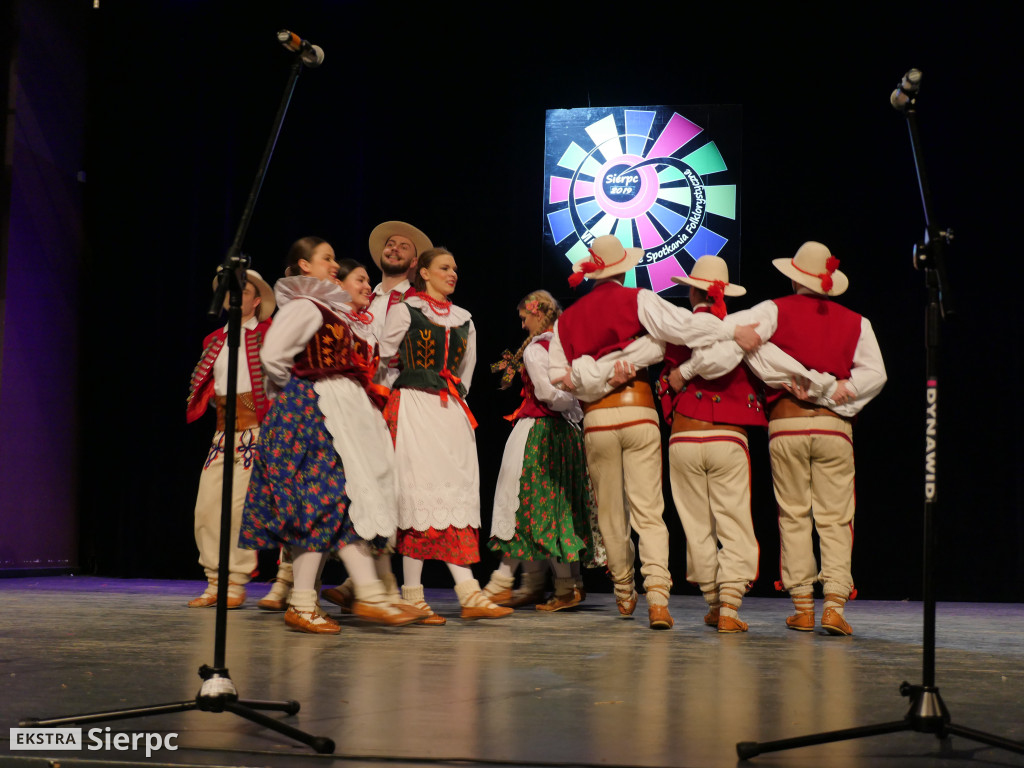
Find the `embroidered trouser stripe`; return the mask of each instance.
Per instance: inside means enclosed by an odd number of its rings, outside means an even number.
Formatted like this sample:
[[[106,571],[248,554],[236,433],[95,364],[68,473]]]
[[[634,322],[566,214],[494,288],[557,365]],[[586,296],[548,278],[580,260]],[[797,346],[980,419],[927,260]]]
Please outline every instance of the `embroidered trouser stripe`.
[[[201,473],[195,509],[194,530],[200,564],[204,569],[208,580],[216,580],[218,572],[224,453],[220,451],[211,451],[211,457]],[[241,520],[252,468],[251,452],[260,432],[257,428],[235,434],[235,457],[233,463],[229,566],[230,581],[234,584],[246,584],[257,567],[257,551],[242,549],[237,545]],[[223,433],[218,432],[214,438],[214,445],[218,445],[222,440]]]
[[[839,585],[848,595],[852,587],[851,559],[855,505],[854,456],[851,424],[837,417],[819,416],[811,418],[792,418],[772,420],[769,424],[769,445],[774,487],[779,513],[781,579],[784,588],[806,587],[818,580]],[[813,551],[812,526],[818,533],[821,558],[820,574]]]

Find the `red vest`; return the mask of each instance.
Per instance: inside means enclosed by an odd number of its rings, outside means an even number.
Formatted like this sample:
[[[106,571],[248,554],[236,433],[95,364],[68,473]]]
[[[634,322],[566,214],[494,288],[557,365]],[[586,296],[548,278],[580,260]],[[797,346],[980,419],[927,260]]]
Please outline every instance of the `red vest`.
[[[862,316],[824,297],[801,294],[794,294],[773,301],[778,309],[778,324],[771,341],[806,367],[834,375],[838,379],[849,379],[855,352],[860,337]],[[768,399],[773,401],[782,395],[782,391],[773,391]]]
[[[559,414],[551,409],[543,402],[537,398],[533,384],[524,365],[520,372],[523,383],[521,393],[523,401],[519,408],[507,419],[514,420],[525,418],[538,418],[548,416],[558,416]],[[549,349],[550,340],[542,340],[535,343],[542,346],[545,350]]]
[[[636,338],[647,333],[638,318],[638,294],[640,289],[627,288],[613,281],[597,284],[589,293],[578,300],[561,315],[558,322],[559,337],[566,359],[570,362],[584,355],[589,355],[597,359],[610,352],[624,348]]]
[[[201,417],[205,412],[214,393],[213,369],[217,357],[227,340],[227,332],[221,328],[209,334],[204,340],[202,357],[192,373],[186,409],[187,422],[191,423]],[[257,418],[261,421],[269,408],[270,402],[266,394],[259,352],[272,320],[268,319],[259,323],[253,330],[242,328],[243,334],[242,347],[245,352],[246,362],[252,386],[252,392]]]
[[[389,294],[388,301],[385,313],[385,317],[388,314],[393,306],[413,296],[417,296],[417,292],[414,286],[410,286],[404,293],[397,290],[392,290]]]
[[[691,418],[718,424],[727,424],[743,426],[763,426],[767,424],[758,381],[743,362],[724,376],[711,380],[697,377],[687,383],[679,393],[673,393],[667,382],[668,373],[691,357],[691,348],[672,344],[666,346],[665,363],[659,382],[664,417],[671,424],[674,411]],[[695,312],[708,312],[707,307],[699,307]]]

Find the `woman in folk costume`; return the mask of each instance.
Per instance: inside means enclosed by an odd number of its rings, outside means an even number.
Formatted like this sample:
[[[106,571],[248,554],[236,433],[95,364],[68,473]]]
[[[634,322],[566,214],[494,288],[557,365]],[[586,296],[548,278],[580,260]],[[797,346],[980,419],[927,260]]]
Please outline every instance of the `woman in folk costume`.
[[[397,354],[399,372],[384,413],[394,439],[398,486],[399,526],[396,549],[403,557],[403,598],[422,609],[428,609],[421,580],[424,560],[435,559],[445,562],[454,580],[463,618],[500,618],[513,610],[495,605],[482,591],[469,566],[479,560],[478,530],[480,525],[479,470],[474,431],[476,423],[465,401],[476,360],[475,328],[469,312],[449,301],[458,281],[456,259],[444,248],[434,248],[419,255],[415,283],[416,295],[390,308],[380,348],[381,359],[389,360]],[[444,618],[433,614],[421,623],[444,624]]]
[[[595,567],[595,551],[601,545],[596,540],[596,511],[586,465],[581,429],[582,409],[573,395],[555,388],[549,381],[549,345],[555,321],[562,309],[548,291],[538,290],[525,297],[517,307],[523,327],[530,334],[514,355],[507,350],[502,361],[493,365],[492,370],[502,370],[502,388],[509,388],[516,374],[521,374],[523,402],[515,413],[506,418],[516,423],[505,447],[495,493],[490,548],[503,558],[484,591],[496,602],[516,606],[536,602],[538,610],[555,611],[577,606],[582,598],[571,568],[585,559]],[[548,602],[542,600],[548,559],[555,571],[555,593]],[[523,561],[540,568],[524,567],[522,587],[514,593],[511,589],[516,568]]]
[[[356,597],[352,612],[366,620],[397,626],[415,621],[417,616],[393,605],[376,570],[371,540],[379,544],[396,530],[395,481],[390,437],[380,412],[370,398],[376,393],[372,383],[378,360],[367,311],[371,286],[365,269],[355,262],[347,263],[342,281],[332,247],[320,238],[304,237],[289,250],[287,275],[276,283],[275,293],[280,309],[261,353],[269,381],[281,388],[264,422],[240,535],[240,545],[253,550],[287,544],[292,553],[294,582],[284,622],[292,629],[311,633],[338,634],[341,626],[318,610],[315,585],[328,553],[336,551],[355,583]]]

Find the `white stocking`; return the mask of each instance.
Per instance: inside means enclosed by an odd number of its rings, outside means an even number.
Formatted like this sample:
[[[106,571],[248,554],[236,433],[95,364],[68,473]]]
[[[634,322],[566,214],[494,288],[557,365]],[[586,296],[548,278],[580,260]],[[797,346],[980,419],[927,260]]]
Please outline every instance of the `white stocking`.
[[[368,546],[364,541],[345,545],[340,550],[339,554],[349,576],[356,585],[362,585],[378,581],[377,568]]]
[[[474,579],[473,573],[471,569],[467,567],[450,563],[446,563],[447,566],[454,580],[456,586],[464,582]]]
[[[407,556],[403,556],[403,587],[418,587],[422,585],[422,579],[423,561],[413,558]]]
[[[315,585],[326,558],[325,553],[299,548],[292,545],[291,549],[293,564],[294,590],[315,590]]]

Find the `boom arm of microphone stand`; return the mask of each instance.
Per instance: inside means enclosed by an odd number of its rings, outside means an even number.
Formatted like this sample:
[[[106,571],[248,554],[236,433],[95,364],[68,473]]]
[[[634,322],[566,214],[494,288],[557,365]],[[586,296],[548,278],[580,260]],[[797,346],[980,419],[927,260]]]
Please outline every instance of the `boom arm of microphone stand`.
[[[938,299],[942,318],[947,319],[955,314],[950,283],[947,275],[945,252],[947,246],[952,239],[952,231],[938,231],[933,224],[931,195],[920,147],[920,142],[917,123],[917,109],[916,100],[909,104],[905,112],[919,186],[926,229],[924,242],[916,246],[914,256],[914,267],[934,270],[938,283]]]

